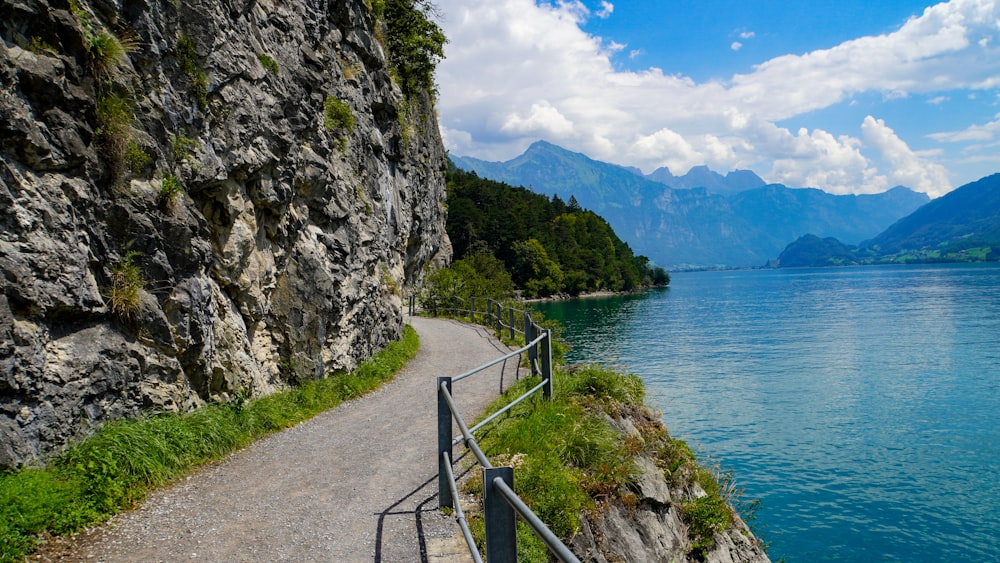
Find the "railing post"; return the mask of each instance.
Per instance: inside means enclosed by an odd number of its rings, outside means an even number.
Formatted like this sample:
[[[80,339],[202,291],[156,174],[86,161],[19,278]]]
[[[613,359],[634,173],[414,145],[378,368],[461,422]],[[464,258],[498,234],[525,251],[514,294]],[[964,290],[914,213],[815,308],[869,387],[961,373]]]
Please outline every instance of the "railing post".
[[[442,383],[446,384],[447,392],[451,393],[452,377],[437,377],[438,415],[437,425],[438,429],[438,486],[439,508],[453,508],[454,503],[444,464],[443,453],[447,452],[450,460],[453,452],[452,443],[452,413],[443,395]]]
[[[409,315],[412,316],[414,315],[415,305],[415,295],[414,293],[410,293],[409,298]]]
[[[528,312],[524,312],[524,321],[525,345],[535,339],[537,335],[535,331],[535,326]],[[535,368],[535,363],[537,359],[537,346],[531,346],[528,350],[528,358],[532,376],[538,373]]]
[[[475,318],[476,308],[475,309],[476,301],[476,297],[470,297],[470,323],[475,324],[476,320]]]
[[[500,478],[513,490],[513,467],[498,467],[483,470],[484,514],[486,533],[486,556],[489,563],[516,563],[517,559],[515,511],[501,494],[495,490],[494,479]]]
[[[549,329],[544,329],[545,337],[541,342],[541,367],[543,380],[547,382],[543,388],[543,397],[547,399],[551,399],[553,394],[553,376],[551,351],[552,345],[552,331]]]
[[[510,307],[509,312],[509,337],[512,342],[515,338],[515,312],[513,307]]]

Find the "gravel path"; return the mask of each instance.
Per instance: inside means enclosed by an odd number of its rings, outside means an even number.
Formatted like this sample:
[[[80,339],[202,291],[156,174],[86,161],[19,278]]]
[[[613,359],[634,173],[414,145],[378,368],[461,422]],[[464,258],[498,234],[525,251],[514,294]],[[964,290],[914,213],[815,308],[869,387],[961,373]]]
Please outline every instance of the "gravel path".
[[[375,393],[344,404],[295,427],[265,439],[165,489],[152,493],[139,509],[120,516],[78,542],[64,560],[107,561],[321,561],[354,562],[461,561],[466,548],[454,521],[437,511],[436,414],[435,382],[438,375],[456,375],[502,355],[508,350],[484,329],[454,321],[413,317],[408,320],[421,337],[420,353],[387,385]],[[499,392],[501,365],[479,376],[456,383],[453,390],[467,421],[471,421]],[[515,361],[508,361],[503,385],[514,380]]]

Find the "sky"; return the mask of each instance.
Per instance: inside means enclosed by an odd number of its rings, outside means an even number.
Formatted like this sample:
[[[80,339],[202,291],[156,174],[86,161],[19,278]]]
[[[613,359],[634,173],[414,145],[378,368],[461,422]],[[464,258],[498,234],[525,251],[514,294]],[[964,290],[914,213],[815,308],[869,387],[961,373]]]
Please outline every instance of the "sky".
[[[545,140],[601,161],[637,167],[647,174],[664,165],[677,176],[701,164],[721,173],[750,168],[767,181],[795,187],[817,187],[832,193],[878,193],[902,184],[935,197],[1000,169],[1000,0],[955,0],[937,4],[912,0],[616,0],[431,0],[449,42],[437,71],[439,122],[449,153],[495,161],[514,159],[536,140]]]

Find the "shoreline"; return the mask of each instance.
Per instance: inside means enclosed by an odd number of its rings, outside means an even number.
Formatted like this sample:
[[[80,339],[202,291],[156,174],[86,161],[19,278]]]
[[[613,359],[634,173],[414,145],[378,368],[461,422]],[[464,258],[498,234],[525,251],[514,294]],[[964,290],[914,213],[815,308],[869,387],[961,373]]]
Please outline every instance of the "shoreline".
[[[644,293],[654,290],[665,289],[669,288],[669,285],[647,287],[636,290],[624,291],[601,291],[582,293],[575,296],[563,293],[547,297],[524,299],[520,299],[519,302],[524,303],[539,303],[565,301],[588,299],[595,299],[613,297],[619,297]]]

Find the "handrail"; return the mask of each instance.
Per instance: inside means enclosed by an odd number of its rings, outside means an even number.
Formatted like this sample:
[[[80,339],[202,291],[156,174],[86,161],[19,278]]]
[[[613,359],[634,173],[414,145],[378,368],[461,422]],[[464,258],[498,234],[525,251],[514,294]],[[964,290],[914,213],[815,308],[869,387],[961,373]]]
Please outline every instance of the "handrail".
[[[579,563],[579,560],[563,543],[530,509],[508,485],[503,479],[498,477],[493,479],[492,483],[514,510],[532,527],[554,555],[562,561],[567,562]]]
[[[538,391],[548,400],[552,397],[551,331],[535,324],[528,312],[498,305],[495,319],[502,329],[507,329],[512,337],[515,330],[513,323],[515,312],[521,312],[524,318],[524,330],[520,331],[528,342],[522,347],[457,376],[438,378],[437,392],[438,398],[439,508],[453,508],[474,560],[482,562],[462,510],[451,462],[452,447],[463,442],[474,455],[483,472],[484,518],[486,522],[486,552],[489,563],[516,563],[516,530],[515,515],[519,515],[556,557],[565,562],[580,563],[568,549],[513,491],[513,467],[494,467],[475,440],[474,433]],[[533,374],[542,375],[543,381],[470,429],[459,412],[452,393],[452,384],[479,373],[524,352],[528,352],[528,360]],[[441,307],[442,310],[457,311],[474,322],[478,313],[475,307],[476,299],[471,297],[468,310]],[[493,300],[487,300],[486,323],[493,327]],[[451,432],[453,421],[458,425],[461,435],[453,438]],[[511,321],[511,326],[501,322],[505,312]],[[414,302],[411,295],[410,310],[412,315]]]

